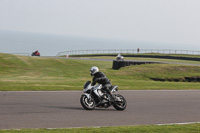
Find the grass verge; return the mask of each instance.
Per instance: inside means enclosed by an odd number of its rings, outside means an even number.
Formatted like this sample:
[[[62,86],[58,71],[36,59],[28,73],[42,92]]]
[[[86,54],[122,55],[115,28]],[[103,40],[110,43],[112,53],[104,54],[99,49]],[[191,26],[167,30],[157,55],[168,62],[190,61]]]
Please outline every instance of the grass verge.
[[[5,133],[19,133],[17,132],[24,133],[38,132],[47,133],[62,133],[66,132],[75,133],[117,133],[115,132],[120,133],[199,133],[200,131],[200,124],[198,123],[196,124],[177,125],[164,125],[160,126],[156,125],[132,126],[125,126],[109,127],[91,128],[81,128],[63,129],[29,129],[11,130],[0,130],[0,132]]]
[[[120,90],[175,90],[196,89],[200,89],[199,82],[167,82],[154,81],[150,78],[159,78],[163,79],[174,78],[191,77],[200,75],[200,66],[175,65],[173,64],[151,64],[132,66],[125,67],[118,70],[112,70],[112,62],[104,61],[75,60],[69,59],[42,58],[34,57],[19,56],[7,54],[0,54],[0,91],[23,91],[54,90],[82,90],[83,84],[87,81],[92,79],[89,73],[89,69],[93,66],[98,66],[102,72],[104,72],[111,81],[113,85],[119,85]]]

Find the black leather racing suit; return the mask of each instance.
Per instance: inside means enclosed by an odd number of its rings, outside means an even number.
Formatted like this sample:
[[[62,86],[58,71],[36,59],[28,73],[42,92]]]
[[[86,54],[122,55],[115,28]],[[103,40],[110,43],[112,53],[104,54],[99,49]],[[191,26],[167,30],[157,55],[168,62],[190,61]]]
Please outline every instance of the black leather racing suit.
[[[106,91],[107,93],[111,95],[110,91],[110,87],[112,86],[110,81],[103,72],[98,72],[94,74],[92,85],[95,85],[97,83],[102,84],[102,89]]]

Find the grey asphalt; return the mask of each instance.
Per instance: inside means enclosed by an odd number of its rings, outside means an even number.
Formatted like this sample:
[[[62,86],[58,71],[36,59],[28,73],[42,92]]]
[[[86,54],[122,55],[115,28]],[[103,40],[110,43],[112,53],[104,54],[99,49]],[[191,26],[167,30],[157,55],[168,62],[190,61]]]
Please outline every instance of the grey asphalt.
[[[33,128],[58,128],[81,127],[91,127],[108,126],[131,125],[161,124],[174,123],[196,122],[200,122],[200,90],[174,91],[160,91],[154,90],[152,91],[148,90],[142,91],[119,91],[126,99],[128,104],[126,110],[122,111],[118,111],[111,107],[107,109],[101,108],[97,108],[91,111],[84,110],[79,102],[82,91],[65,91],[29,92],[18,92],[0,91],[0,129],[10,129]]]

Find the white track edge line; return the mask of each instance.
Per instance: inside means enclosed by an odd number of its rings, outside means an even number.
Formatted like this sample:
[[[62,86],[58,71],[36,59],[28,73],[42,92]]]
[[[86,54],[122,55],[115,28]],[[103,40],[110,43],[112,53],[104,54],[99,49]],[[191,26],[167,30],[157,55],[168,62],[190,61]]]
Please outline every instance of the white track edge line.
[[[182,123],[172,123],[160,124],[153,124],[156,125],[160,126],[165,125],[180,125],[191,124],[200,123],[200,122],[184,122]]]

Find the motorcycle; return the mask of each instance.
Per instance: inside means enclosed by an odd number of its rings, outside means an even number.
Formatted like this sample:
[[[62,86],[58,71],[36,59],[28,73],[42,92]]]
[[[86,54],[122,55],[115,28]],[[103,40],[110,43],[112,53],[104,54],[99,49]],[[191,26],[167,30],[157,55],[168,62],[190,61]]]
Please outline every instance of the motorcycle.
[[[126,108],[127,104],[126,100],[125,99],[122,95],[118,94],[115,94],[116,91],[118,91],[118,86],[113,86],[109,89],[111,89],[112,99],[110,95],[105,92],[107,91],[102,90],[102,86],[101,84],[97,84],[93,86],[92,87],[91,81],[87,81],[84,85],[84,89],[83,90],[84,94],[81,95],[80,102],[83,108],[87,110],[92,110],[96,107],[102,108],[107,108],[113,105],[113,107],[117,110],[124,110]]]
[[[124,57],[119,54],[118,55],[116,59],[116,60],[120,61],[119,60],[123,61],[124,59]]]
[[[40,53],[38,52],[32,52],[32,54],[30,55],[35,56],[40,56]]]

